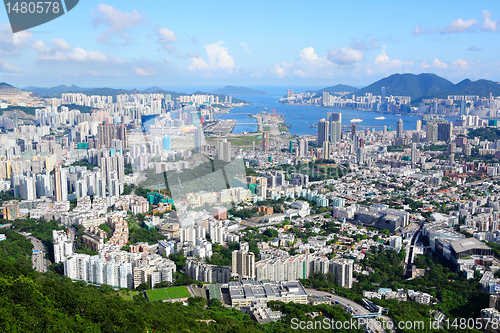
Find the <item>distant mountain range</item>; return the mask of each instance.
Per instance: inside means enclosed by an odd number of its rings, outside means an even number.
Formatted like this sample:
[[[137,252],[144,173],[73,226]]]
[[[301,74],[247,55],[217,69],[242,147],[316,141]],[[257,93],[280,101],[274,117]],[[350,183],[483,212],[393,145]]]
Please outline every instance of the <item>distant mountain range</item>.
[[[215,94],[230,95],[262,95],[267,94],[267,92],[256,90],[249,88],[245,87],[227,86],[226,87],[217,89],[211,92],[211,93]]]
[[[447,98],[448,95],[478,95],[481,97],[488,97],[491,93],[496,96],[500,96],[500,83],[488,80],[481,80],[473,81],[466,79],[456,84],[454,84],[448,80],[433,74],[425,73],[420,75],[410,74],[393,74],[355,92],[356,96],[363,96],[367,93],[371,93],[375,95],[381,95],[382,87],[385,87],[385,91],[386,96],[392,95],[395,96],[410,96],[413,102],[417,102],[424,98]]]
[[[21,90],[15,87],[4,82],[1,82],[0,85],[0,95],[12,95],[16,94],[23,93]]]
[[[110,95],[114,97],[121,94],[140,93],[157,93],[170,94],[174,99],[182,94],[175,92],[165,91],[158,87],[151,87],[141,91],[135,89],[131,90],[122,89],[106,88],[84,88],[74,85],[69,86],[65,85],[61,85],[49,88],[45,87],[38,87],[30,86],[22,89],[23,91],[32,92],[40,96],[47,97],[60,97],[64,93],[75,93],[79,92],[84,93],[87,95]]]
[[[339,96],[344,95],[347,93],[352,93],[357,91],[360,89],[350,86],[341,84],[337,84],[337,85],[324,88],[314,92],[318,95],[322,95],[323,92],[327,92],[331,95],[337,95]]]
[[[182,95],[187,95],[212,94],[218,96],[220,100],[224,100],[226,95],[231,95],[228,92],[224,93],[217,92],[221,90],[226,91],[232,91],[232,94],[267,94],[266,92],[262,92],[248,88],[240,87],[234,87],[228,86],[210,93],[199,91],[192,93],[181,93],[163,90],[162,88],[156,86],[150,87],[141,91],[135,89],[131,90],[108,88],[84,88],[73,85],[69,86],[63,85],[49,88],[43,87],[36,87],[32,86],[21,89],[27,92],[32,92],[37,95],[44,97],[55,97],[59,98],[63,93],[75,93],[79,92],[84,93],[87,95],[103,95],[116,97],[118,95],[122,94],[145,93],[151,93],[170,94],[172,98],[176,98]],[[247,102],[233,97],[233,102],[237,103],[240,102]]]
[[[341,84],[324,88],[317,91],[309,91],[316,93],[319,97],[325,90],[334,96],[347,93],[353,93],[357,96],[364,96],[367,92],[376,95],[381,95],[384,86],[386,96],[410,96],[413,103],[417,103],[423,98],[445,98],[449,95],[478,95],[482,97],[488,97],[491,93],[496,96],[500,96],[500,83],[484,79],[473,81],[467,79],[455,84],[446,79],[431,73],[416,74],[394,74],[373,83],[361,89]],[[156,86],[150,87],[142,91],[108,88],[83,88],[75,85],[69,86],[62,85],[51,88],[27,87],[21,90],[45,97],[60,97],[61,93],[72,92],[82,92],[88,95],[110,95],[114,97],[120,94],[141,93],[157,93],[170,94],[172,98],[187,94],[163,90]],[[226,95],[249,95],[268,94],[264,92],[245,87],[228,86],[209,92],[223,98]],[[0,83],[0,91],[4,94],[14,94],[20,90],[6,83]],[[197,91],[193,94],[206,94],[206,92]],[[233,98],[234,103],[241,100]]]

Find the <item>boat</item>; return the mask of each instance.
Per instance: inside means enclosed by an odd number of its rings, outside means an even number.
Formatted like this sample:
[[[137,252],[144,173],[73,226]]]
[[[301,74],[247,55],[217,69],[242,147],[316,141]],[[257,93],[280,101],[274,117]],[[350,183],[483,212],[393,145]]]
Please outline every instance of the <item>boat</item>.
[[[309,128],[316,128],[319,126],[315,125],[309,125]]]
[[[375,117],[376,120],[382,120],[387,119],[383,116],[378,116],[380,117]]]
[[[266,108],[265,106],[264,110],[268,110],[267,106]]]
[[[352,123],[358,123],[363,121],[362,118],[354,118],[349,121]]]
[[[299,116],[300,118],[304,118],[304,116]]]
[[[401,114],[396,114],[396,116],[401,116]]]

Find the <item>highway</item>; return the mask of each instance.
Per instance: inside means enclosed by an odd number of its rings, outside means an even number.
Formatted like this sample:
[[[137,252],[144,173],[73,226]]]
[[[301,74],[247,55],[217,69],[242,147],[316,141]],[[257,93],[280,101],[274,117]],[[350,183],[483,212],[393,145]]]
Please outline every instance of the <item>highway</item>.
[[[363,306],[347,298],[323,291],[319,291],[314,289],[305,288],[308,295],[317,296],[329,296],[334,302],[338,301],[341,306],[346,309],[346,312],[352,311],[351,314],[353,315],[366,314],[370,314],[371,312]],[[365,323],[367,320],[371,328],[378,327],[376,323],[376,319],[372,318],[365,318],[362,319]],[[393,321],[389,317],[381,316],[387,321]],[[376,332],[376,330],[372,330],[368,332]],[[380,329],[380,332],[385,332],[384,330]],[[352,310],[349,309],[352,308]]]
[[[414,247],[420,233],[423,227],[423,223],[421,223],[419,228],[413,232],[413,235],[411,240],[407,257],[405,276],[405,280],[412,277],[412,271],[414,260]]]
[[[33,245],[33,252],[32,257],[33,269],[34,269],[40,272],[46,272],[48,269],[47,259],[45,258],[46,254],[44,247],[44,246],[40,240],[32,236],[28,236],[26,237],[30,240]]]

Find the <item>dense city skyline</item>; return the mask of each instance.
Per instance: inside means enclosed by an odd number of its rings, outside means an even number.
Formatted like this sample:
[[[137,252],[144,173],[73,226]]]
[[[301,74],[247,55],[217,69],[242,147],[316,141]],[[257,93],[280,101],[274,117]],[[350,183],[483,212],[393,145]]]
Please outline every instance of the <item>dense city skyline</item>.
[[[318,0],[309,7],[280,2],[267,3],[259,2],[250,7],[222,1],[215,6],[195,1],[188,3],[172,3],[166,8],[158,8],[157,3],[133,3],[86,1],[62,17],[30,30],[12,34],[5,11],[0,13],[0,71],[3,81],[22,87],[31,85],[50,86],[62,84],[86,86],[123,86],[126,79],[129,86],[227,85],[327,85],[339,83],[363,86],[393,73],[412,73],[433,72],[456,83],[464,78],[498,80],[499,73],[492,40],[497,32],[498,5],[492,2],[445,4],[399,4],[389,1],[373,3],[363,2],[355,9],[349,4],[335,4]]]

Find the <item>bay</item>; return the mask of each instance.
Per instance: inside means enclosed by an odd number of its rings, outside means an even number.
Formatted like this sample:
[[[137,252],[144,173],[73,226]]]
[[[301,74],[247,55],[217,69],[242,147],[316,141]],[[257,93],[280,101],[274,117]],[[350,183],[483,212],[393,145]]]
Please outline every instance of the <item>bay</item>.
[[[310,125],[317,126],[319,120],[326,117],[328,112],[338,112],[342,114],[342,125],[349,126],[353,124],[349,120],[356,118],[362,118],[362,122],[357,123],[358,128],[370,128],[370,130],[382,130],[384,125],[391,129],[395,130],[398,119],[403,119],[403,130],[415,130],[417,121],[421,119],[421,116],[398,115],[373,111],[367,111],[344,109],[327,108],[319,106],[309,106],[282,104],[277,101],[285,96],[286,89],[282,88],[283,93],[278,92],[275,86],[275,91],[265,95],[235,95],[235,97],[245,100],[254,104],[233,108],[229,113],[216,116],[219,119],[234,119],[238,121],[232,133],[253,132],[257,132],[257,125],[238,125],[238,123],[254,123],[256,119],[248,118],[248,114],[255,114],[260,112],[267,108],[266,112],[275,112],[282,115],[286,119],[285,123],[290,126],[289,130],[291,134],[300,135],[317,135],[317,128],[311,128]],[[383,116],[387,119],[381,120],[374,119]],[[452,122],[456,118],[444,118]]]

